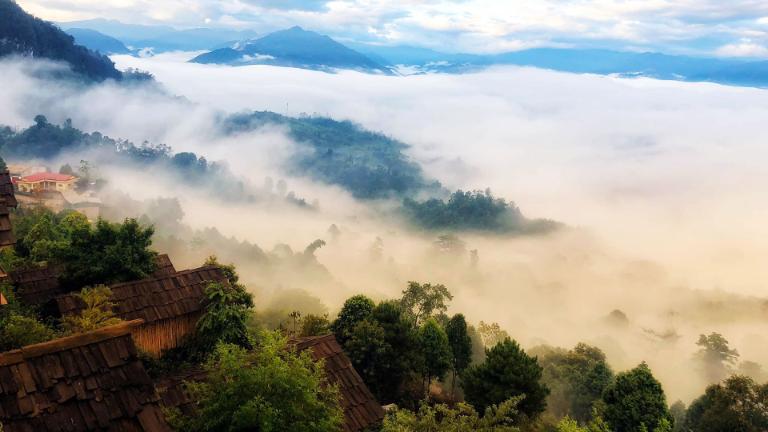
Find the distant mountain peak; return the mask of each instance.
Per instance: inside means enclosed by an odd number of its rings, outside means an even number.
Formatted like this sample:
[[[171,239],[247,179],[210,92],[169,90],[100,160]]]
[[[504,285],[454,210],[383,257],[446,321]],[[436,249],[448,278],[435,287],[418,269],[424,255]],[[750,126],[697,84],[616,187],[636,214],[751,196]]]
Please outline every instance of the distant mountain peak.
[[[351,69],[369,73],[392,74],[391,70],[366,56],[340,43],[325,35],[306,30],[298,26],[274,32],[260,38],[234,44],[230,47],[211,51],[194,58],[190,62],[201,63],[226,64],[236,66],[261,64],[319,70]]]

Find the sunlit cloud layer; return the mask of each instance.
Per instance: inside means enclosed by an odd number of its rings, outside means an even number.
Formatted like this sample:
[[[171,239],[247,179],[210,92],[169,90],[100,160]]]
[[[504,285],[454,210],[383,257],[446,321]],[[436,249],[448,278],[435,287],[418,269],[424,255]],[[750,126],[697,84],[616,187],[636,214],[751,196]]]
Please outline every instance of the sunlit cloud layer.
[[[492,0],[163,0],[19,0],[22,6],[45,19],[61,21],[96,18],[114,19],[134,23],[160,23],[183,27],[216,26],[248,28],[266,32],[298,24],[343,39],[389,44],[409,44],[454,51],[495,52],[537,46],[579,46],[747,57],[768,57],[768,2],[753,0],[718,1],[714,0],[651,0],[647,1],[597,0],[528,0],[514,1]]]

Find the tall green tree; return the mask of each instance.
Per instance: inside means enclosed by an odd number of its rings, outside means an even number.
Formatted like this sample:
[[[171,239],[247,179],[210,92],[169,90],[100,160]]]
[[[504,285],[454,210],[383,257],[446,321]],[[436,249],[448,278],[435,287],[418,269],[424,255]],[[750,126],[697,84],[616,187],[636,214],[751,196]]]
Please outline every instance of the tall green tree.
[[[673,419],[668,408],[664,391],[660,383],[653,375],[646,363],[641,363],[639,366],[629,371],[618,374],[613,382],[608,387],[603,394],[604,409],[603,416],[614,432],[638,432],[653,431],[667,424],[672,425]]]
[[[468,333],[468,327],[465,318],[462,314],[456,314],[450,319],[446,325],[446,332],[451,350],[451,368],[452,372],[451,393],[453,398],[455,395],[455,386],[457,376],[464,372],[471,362],[472,358],[472,341]]]
[[[370,317],[376,304],[371,299],[363,295],[356,295],[346,300],[336,320],[332,323],[331,328],[337,340],[341,345],[345,345],[346,341],[350,338],[356,325],[360,322]]]
[[[430,318],[421,327],[419,333],[419,341],[423,356],[422,373],[425,385],[425,391],[428,391],[432,381],[435,379],[439,380],[443,378],[451,366],[451,352],[448,337],[444,330],[434,318]]]
[[[366,383],[378,400],[384,404],[409,402],[403,399],[410,399],[410,385],[418,371],[422,360],[417,331],[395,302],[387,301],[377,304],[370,317],[363,322],[370,321],[373,325],[355,327],[354,335],[344,348],[353,360],[356,368],[369,372]],[[371,340],[377,342],[372,346],[361,343],[362,335],[375,335]],[[371,352],[376,352],[376,357],[367,355]],[[359,360],[368,358],[369,362],[364,363]],[[365,354],[360,356],[360,350],[365,350]]]
[[[768,430],[768,383],[760,385],[747,376],[732,376],[721,383],[710,385],[702,396],[695,400],[688,409],[682,430],[701,432],[729,432],[733,431],[746,432],[763,432]]]
[[[580,342],[576,347],[571,350],[556,349],[549,347],[540,347],[531,351],[537,354],[539,362],[543,368],[543,382],[550,388],[551,392],[547,400],[548,410],[558,418],[567,416],[579,422],[585,423],[590,419],[595,403],[600,400],[604,391],[613,379],[613,373],[606,360],[605,354],[598,348]]]
[[[234,345],[220,344],[206,364],[206,379],[200,384],[188,384],[196,412],[192,415],[182,415],[178,410],[169,415],[171,425],[177,430],[192,432],[225,431],[275,431],[337,432],[342,429],[343,416],[338,399],[338,391],[334,386],[327,386],[323,363],[315,363],[307,352],[297,353],[286,348],[285,340],[277,333],[264,333],[259,348],[250,352]]]
[[[710,383],[716,383],[721,381],[727,377],[731,372],[734,365],[739,357],[738,351],[729,347],[729,342],[725,337],[718,333],[712,333],[708,335],[701,335],[696,343],[700,348],[695,357],[698,362],[705,379]]]
[[[403,292],[400,302],[402,309],[412,318],[414,325],[419,326],[427,319],[437,314],[444,314],[447,310],[448,302],[454,298],[449,291],[444,285],[427,283],[423,284],[411,281]]]
[[[523,398],[518,406],[521,413],[530,419],[534,419],[544,412],[549,389],[541,382],[543,369],[538,363],[537,359],[526,354],[516,341],[508,338],[490,349],[486,349],[486,359],[482,364],[470,366],[461,377],[465,395],[465,399],[477,409],[482,411],[491,406],[513,397],[522,396]]]

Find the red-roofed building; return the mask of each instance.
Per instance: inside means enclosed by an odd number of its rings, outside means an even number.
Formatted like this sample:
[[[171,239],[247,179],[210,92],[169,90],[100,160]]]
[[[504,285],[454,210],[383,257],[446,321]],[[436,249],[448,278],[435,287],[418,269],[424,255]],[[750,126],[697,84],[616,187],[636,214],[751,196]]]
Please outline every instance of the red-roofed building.
[[[19,178],[16,182],[19,191],[28,193],[42,191],[56,191],[60,192],[73,189],[78,177],[70,175],[47,172],[41,172]]]

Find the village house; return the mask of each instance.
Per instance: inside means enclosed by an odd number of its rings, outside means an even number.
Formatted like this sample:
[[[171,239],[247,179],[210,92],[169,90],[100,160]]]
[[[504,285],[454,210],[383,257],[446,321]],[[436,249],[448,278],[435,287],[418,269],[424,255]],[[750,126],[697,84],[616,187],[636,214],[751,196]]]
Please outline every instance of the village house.
[[[72,175],[54,173],[50,172],[39,172],[37,173],[21,177],[16,182],[17,189],[21,192],[26,193],[54,191],[61,192],[74,189],[78,178]]]

